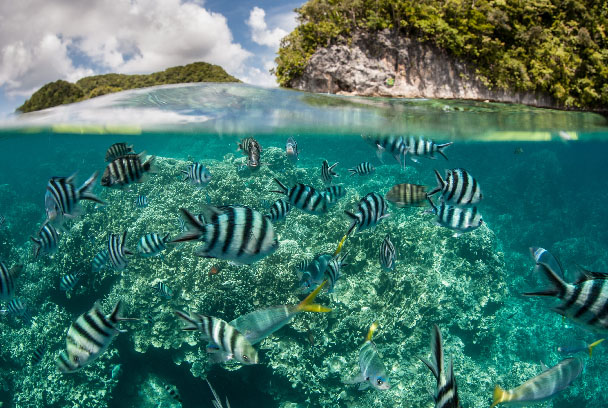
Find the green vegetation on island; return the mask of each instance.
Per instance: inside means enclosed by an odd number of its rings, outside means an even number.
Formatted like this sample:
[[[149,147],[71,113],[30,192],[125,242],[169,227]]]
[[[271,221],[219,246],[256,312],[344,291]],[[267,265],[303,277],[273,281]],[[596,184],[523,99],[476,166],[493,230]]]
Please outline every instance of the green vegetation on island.
[[[281,86],[289,86],[290,82],[302,74],[308,60],[318,48],[327,46],[336,41],[347,41],[356,30],[376,31],[390,28],[401,35],[415,37],[424,42],[429,42],[474,65],[478,76],[491,88],[539,91],[551,95],[562,105],[569,108],[605,109],[608,104],[608,7],[606,2],[589,0],[349,0],[310,0],[297,10],[299,24],[281,43],[275,73]]]
[[[172,67],[160,72],[144,75],[106,74],[86,77],[79,80],[74,84],[66,81],[60,80],[46,84],[32,95],[17,111],[22,113],[35,111],[63,104],[76,102],[110,93],[131,89],[160,85],[170,84],[204,82],[240,82],[238,79],[228,74],[219,66],[202,62],[197,62],[188,65]]]

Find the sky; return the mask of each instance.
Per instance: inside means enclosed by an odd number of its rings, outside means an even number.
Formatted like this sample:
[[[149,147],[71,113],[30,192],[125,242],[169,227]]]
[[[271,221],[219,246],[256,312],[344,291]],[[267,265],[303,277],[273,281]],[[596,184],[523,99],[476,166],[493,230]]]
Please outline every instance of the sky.
[[[202,61],[220,65],[229,73],[247,83],[265,86],[276,86],[275,78],[268,71],[273,67],[280,40],[296,26],[296,15],[292,10],[303,4],[303,0],[41,0],[19,0],[15,1],[0,1],[0,118],[8,116],[36,90],[46,83],[62,79],[73,82],[85,76],[112,72],[130,74],[156,72],[173,66]]]

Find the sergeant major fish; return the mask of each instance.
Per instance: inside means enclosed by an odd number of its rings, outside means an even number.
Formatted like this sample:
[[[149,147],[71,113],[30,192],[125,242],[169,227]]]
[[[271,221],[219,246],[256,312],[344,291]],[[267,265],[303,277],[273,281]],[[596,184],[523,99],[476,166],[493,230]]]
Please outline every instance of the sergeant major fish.
[[[109,253],[107,249],[104,249],[98,253],[94,256],[92,261],[91,262],[91,266],[93,271],[96,272],[100,270],[105,266],[109,259]]]
[[[421,360],[431,371],[437,382],[436,390],[433,396],[435,403],[435,408],[460,408],[460,403],[458,394],[456,381],[454,376],[453,363],[451,359],[448,371],[445,370],[444,363],[443,343],[441,333],[438,326],[434,324],[431,337],[431,361],[421,358]]]
[[[338,177],[338,175],[333,169],[340,163],[335,163],[331,166],[330,167],[327,161],[328,160],[324,160],[321,167],[321,177],[324,183],[328,184],[332,183],[334,177]]]
[[[325,189],[321,192],[325,194],[327,203],[329,205],[333,205],[337,203],[339,199],[346,195],[346,190],[343,186],[339,185],[332,185],[325,188]]]
[[[337,281],[341,275],[340,270],[344,267],[349,265],[344,261],[349,253],[345,252],[341,255],[337,255],[332,258],[329,262],[325,271],[326,278],[329,283],[328,289],[328,293],[333,293]]]
[[[376,153],[379,160],[383,162],[383,154],[386,152],[390,153],[395,160],[405,169],[405,158],[407,150],[403,137],[399,136],[362,136],[365,140],[373,145],[376,149]]]
[[[138,195],[136,199],[134,201],[134,205],[139,208],[144,208],[148,206],[148,198],[144,195]]]
[[[359,386],[359,390],[367,389],[371,386],[378,390],[386,390],[390,388],[389,379],[384,364],[380,358],[376,345],[372,340],[373,333],[377,330],[378,325],[375,321],[370,327],[364,343],[359,352],[359,360],[360,374],[354,378],[344,383],[351,384],[361,383]]]
[[[31,361],[32,365],[36,365],[40,363],[42,360],[44,356],[44,354],[46,350],[46,346],[44,344],[39,346],[34,350],[34,351],[32,355],[32,359]]]
[[[60,290],[61,290],[67,293],[68,292],[74,289],[81,277],[81,273],[77,273],[75,274],[68,274],[63,276],[60,280],[60,286],[59,284]]]
[[[274,192],[286,195],[289,202],[291,204],[295,207],[307,213],[317,215],[326,213],[328,210],[328,199],[325,193],[318,191],[311,186],[298,183],[289,189],[276,178],[274,180],[279,186],[281,190],[271,190]]]
[[[197,185],[201,187],[206,186],[211,180],[212,176],[208,169],[204,165],[200,163],[195,163],[188,166],[187,170],[182,170],[184,177],[183,181],[189,180],[193,184]]]
[[[155,156],[148,157],[146,161],[142,163],[142,158],[147,153],[143,152],[139,154],[128,154],[115,159],[107,165],[101,180],[101,185],[108,187],[123,187],[127,184],[144,182],[148,177],[148,173],[156,173],[156,167],[154,166]]]
[[[347,233],[349,236],[354,230],[356,226],[359,231],[376,226],[381,220],[390,216],[387,212],[387,204],[383,197],[376,193],[369,193],[361,199],[358,205],[358,210],[356,214],[345,210],[345,212],[352,220],[351,224]]]
[[[50,255],[54,254],[57,250],[58,245],[59,235],[56,229],[50,224],[44,224],[38,233],[38,238],[30,237],[31,240],[34,244],[33,252],[34,254],[34,259],[36,259],[41,255]]]
[[[292,206],[286,199],[279,199],[272,204],[269,209],[269,213],[265,215],[269,220],[273,222],[277,222],[285,219]]]
[[[447,148],[453,144],[453,142],[438,144],[431,140],[426,140],[421,137],[417,138],[410,136],[407,140],[406,144],[407,148],[407,151],[411,156],[426,157],[433,159],[436,152],[448,160],[447,156],[444,154],[443,149]],[[413,162],[418,160],[412,157]]]
[[[389,192],[388,191],[384,198],[400,208],[408,206],[423,206],[426,199],[427,198],[426,187],[422,185],[411,184],[407,183],[401,183],[393,186]]]
[[[445,182],[437,170],[434,169],[438,186],[427,194],[430,196],[440,192],[442,200],[451,205],[464,206],[479,203],[483,197],[481,190],[477,181],[464,169],[459,168],[446,171],[446,177]]]
[[[32,318],[27,306],[20,298],[14,298],[9,301],[6,309],[0,310],[0,313],[9,313],[16,316],[23,318],[27,322],[31,322]]]
[[[354,168],[350,169],[347,170],[350,172],[350,176],[357,175],[355,174],[362,175],[367,175],[372,174],[376,170],[374,166],[371,163],[367,162],[363,162],[359,164]]]
[[[13,298],[15,290],[15,282],[18,277],[21,273],[23,269],[23,265],[19,264],[15,265],[9,270],[4,263],[0,260],[0,300],[7,301]]]
[[[380,265],[381,265],[383,269],[388,270],[393,270],[395,266],[396,251],[394,246],[390,239],[390,234],[387,234],[380,245],[379,252]]]
[[[159,282],[155,287],[157,294],[161,297],[166,299],[170,299],[173,295],[173,291],[163,282]]]
[[[166,245],[169,240],[169,234],[165,234],[164,237],[157,233],[149,233],[141,237],[137,245],[137,251],[141,256],[146,257],[152,257],[160,255],[162,251],[166,249]]]
[[[116,159],[125,155],[135,153],[133,149],[133,145],[128,145],[124,142],[119,142],[121,143],[116,143],[110,146],[107,151],[105,157],[105,161],[110,162]]]
[[[433,203],[429,196],[427,198],[431,206],[431,210],[426,211],[437,215],[435,222],[436,225],[448,228],[457,231],[454,235],[457,236],[461,233],[468,232],[478,228],[482,225],[483,221],[481,214],[478,212],[477,207],[458,207],[449,205],[442,201],[438,207]]]
[[[127,249],[126,246],[127,231],[125,231],[122,236],[115,234],[110,234],[108,240],[108,254],[110,263],[115,270],[120,271],[126,267],[127,263],[127,255],[134,255],[134,253]]]

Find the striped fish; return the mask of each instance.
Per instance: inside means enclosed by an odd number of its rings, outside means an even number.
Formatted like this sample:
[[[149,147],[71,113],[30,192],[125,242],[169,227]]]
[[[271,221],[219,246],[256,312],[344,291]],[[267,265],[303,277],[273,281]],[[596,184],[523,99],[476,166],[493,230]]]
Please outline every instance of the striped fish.
[[[376,170],[374,166],[371,163],[367,162],[363,162],[359,164],[354,168],[350,169],[347,170],[350,172],[350,176],[352,176],[356,174],[363,175],[367,175],[372,174]]]
[[[330,260],[325,271],[325,276],[327,279],[329,284],[328,289],[328,293],[332,293],[334,290],[336,282],[340,278],[341,274],[340,272],[342,267],[348,266],[348,263],[344,262],[347,255],[347,251],[341,255],[337,255]]]
[[[251,137],[248,137],[243,139],[238,143],[238,146],[237,151],[243,151],[244,154],[248,156],[253,152],[251,151],[257,150],[261,153],[262,149],[258,142],[255,138]]]
[[[326,213],[328,210],[328,199],[325,193],[318,191],[311,186],[306,185],[299,183],[289,189],[276,178],[274,180],[279,186],[281,190],[271,190],[274,192],[287,195],[287,198],[290,204],[299,209],[307,213],[317,215]]]
[[[154,165],[155,156],[151,156],[142,164],[142,158],[147,153],[143,152],[139,154],[128,154],[115,159],[107,165],[101,180],[101,185],[108,187],[121,187],[135,182],[139,183],[144,181],[148,178],[148,173],[155,173],[156,169]]]
[[[181,209],[184,218],[189,225],[189,229],[170,242],[174,243],[200,239],[204,240],[204,246],[197,250],[196,254],[203,257],[223,259],[240,264],[251,264],[273,253],[280,246],[271,221],[258,212],[248,207],[240,206],[227,206],[219,208],[208,206],[203,206],[203,217],[206,223],[202,223],[197,217],[185,209]]]
[[[144,208],[148,206],[148,198],[144,195],[138,195],[136,199],[134,201],[134,205],[139,208]]]
[[[81,276],[80,272],[76,274],[68,274],[64,276],[60,279],[60,290],[67,292],[74,289],[81,277]]]
[[[245,336],[232,326],[219,318],[193,313],[187,314],[181,311],[175,311],[175,314],[187,324],[182,330],[191,331],[200,331],[203,337],[212,344],[208,347],[208,351],[219,351],[227,353],[232,358],[244,364],[258,364],[258,353]]]
[[[395,265],[396,250],[393,244],[390,239],[390,234],[387,234],[383,240],[380,246],[379,253],[380,264],[382,268],[389,271],[394,269]]]
[[[270,221],[275,222],[280,221],[286,218],[287,213],[291,210],[291,204],[284,199],[279,199],[270,206],[269,213],[265,215]]]
[[[330,262],[334,257],[330,254],[323,253],[318,255],[311,261],[304,263],[301,262],[297,267],[300,268],[305,265],[306,265],[305,269],[298,269],[300,279],[299,288],[299,293],[307,293],[313,290],[325,280],[325,273]]]
[[[295,267],[296,271],[300,272],[304,272],[308,267],[309,266],[311,261],[309,260],[302,260],[298,262]]]
[[[82,209],[79,203],[82,200],[89,200],[105,206],[105,202],[100,199],[91,192],[99,175],[96,171],[78,190],[74,185],[75,174],[69,177],[54,177],[50,179],[46,187],[45,200],[45,206],[47,217],[47,222],[53,223],[55,227],[60,227],[63,223],[65,217],[70,218],[74,218],[78,216],[82,213]]]
[[[137,245],[137,251],[141,256],[146,257],[151,257],[160,255],[162,251],[166,249],[166,244],[169,239],[169,234],[165,234],[163,238],[157,233],[149,233],[143,236],[142,236]]]
[[[435,408],[460,408],[460,403],[458,394],[456,381],[454,376],[453,361],[451,360],[447,371],[445,370],[442,337],[438,326],[434,325],[431,335],[431,361],[421,358],[419,359],[430,369],[437,381],[437,386],[433,396],[435,403]]]
[[[332,183],[334,177],[339,177],[337,173],[333,170],[339,163],[335,163],[331,166],[330,167],[327,161],[328,160],[324,160],[321,167],[321,177],[324,183],[328,184]]]
[[[31,240],[34,244],[33,252],[34,254],[34,259],[36,259],[41,255],[50,255],[56,252],[58,245],[59,235],[56,229],[50,224],[44,224],[38,233],[38,238],[30,237]]]
[[[325,194],[328,205],[333,205],[337,203],[339,199],[346,195],[346,190],[343,186],[339,185],[333,185],[326,188],[321,192]]]
[[[360,383],[359,390],[367,389],[371,386],[378,390],[386,390],[390,388],[389,379],[387,375],[385,366],[380,357],[376,346],[372,339],[373,334],[376,330],[378,325],[375,321],[370,327],[364,343],[359,352],[359,360],[360,374],[351,380],[346,381],[347,384],[355,384]]]
[[[212,175],[209,171],[203,164],[199,163],[195,163],[188,166],[187,170],[180,171],[185,175],[183,181],[189,180],[191,183],[202,187],[207,185],[211,180]]]
[[[421,137],[417,138],[410,136],[406,143],[407,147],[407,151],[411,156],[426,157],[433,159],[436,152],[448,160],[447,156],[444,154],[443,149],[447,148],[453,144],[453,142],[450,142],[442,144],[438,144],[431,140],[430,139],[426,140]],[[412,160],[416,161],[413,157]]]
[[[32,355],[32,359],[31,361],[32,365],[36,365],[40,363],[42,360],[44,356],[46,350],[46,346],[44,345],[39,345],[34,351]]]
[[[127,263],[126,255],[133,255],[133,252],[129,251],[126,247],[127,230],[125,231],[122,236],[115,234],[110,234],[108,241],[108,258],[113,268],[118,271],[122,270],[126,267]]]
[[[373,227],[378,224],[381,220],[390,216],[387,212],[387,204],[383,197],[376,193],[369,193],[361,199],[358,205],[358,212],[355,214],[346,210],[345,213],[353,220],[347,234],[348,236],[354,231],[355,227],[358,227],[358,232],[368,228]]]
[[[565,282],[558,272],[552,269],[550,265],[542,262],[537,264],[537,268],[542,274],[548,278],[550,286],[542,291],[522,293],[526,296],[539,296],[556,297],[563,301],[559,306],[552,308],[552,310],[563,316],[571,319],[575,322],[584,326],[600,331],[604,331],[608,330],[608,276],[604,275],[600,276],[591,276],[581,275],[577,281],[572,284]]]
[[[15,265],[9,270],[4,263],[0,260],[0,300],[7,301],[13,298],[15,290],[15,281],[22,271],[24,266],[20,264]]]
[[[121,143],[116,143],[110,146],[107,151],[105,157],[105,162],[110,162],[118,158],[128,154],[134,154],[133,145],[128,145],[124,142],[119,142]]]
[[[92,308],[78,317],[71,325],[68,330],[66,341],[66,350],[61,352],[57,360],[57,365],[60,372],[65,373],[72,373],[82,368],[95,360],[105,352],[116,335],[121,332],[117,325],[120,320],[127,320],[122,315],[122,301],[118,301],[110,315],[106,316],[101,310],[99,303],[96,302]]]
[[[387,152],[405,169],[405,157],[407,152],[407,148],[403,137],[399,136],[362,136],[362,137],[376,148],[376,153],[378,158],[382,163],[384,153]]]
[[[1,229],[4,225],[6,221],[6,219],[4,215],[0,214],[0,227]]]
[[[458,207],[449,205],[442,201],[438,208],[429,197],[427,197],[432,209],[427,211],[436,215],[437,217],[435,223],[436,225],[448,228],[457,231],[457,234],[471,231],[481,226],[483,222],[481,214],[478,212],[477,207]]]
[[[427,196],[426,191],[426,187],[422,185],[405,183],[394,185],[391,189],[385,196],[386,200],[390,201],[395,205],[400,208],[408,206],[423,206]]]
[[[173,295],[173,291],[163,282],[159,282],[155,287],[157,294],[161,297],[166,299],[170,299]]]
[[[107,263],[109,259],[109,253],[107,249],[105,249],[96,254],[91,262],[93,271],[96,272],[102,269]]]
[[[443,200],[448,204],[461,206],[475,204],[481,201],[483,196],[478,183],[465,169],[459,168],[446,171],[446,177],[445,182],[437,170],[434,170],[438,184],[436,188],[427,194],[430,196],[440,192]]]
[[[27,322],[29,322],[33,319],[28,309],[26,304],[19,298],[13,298],[7,305],[7,309],[4,311],[14,315],[23,318]]]
[[[507,391],[497,385],[494,390],[492,408],[499,404],[503,404],[507,405],[514,404],[521,405],[523,404],[544,401],[553,397],[565,389],[582,373],[584,366],[583,360],[578,357],[564,359],[553,367],[532,378],[516,388]]]

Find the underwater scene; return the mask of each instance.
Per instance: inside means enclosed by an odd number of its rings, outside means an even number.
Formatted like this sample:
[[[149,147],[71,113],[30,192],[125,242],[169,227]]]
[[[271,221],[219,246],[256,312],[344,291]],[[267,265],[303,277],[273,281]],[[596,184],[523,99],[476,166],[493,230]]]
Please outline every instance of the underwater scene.
[[[0,130],[0,407],[475,407],[505,406],[606,407],[608,304],[608,192],[605,179],[608,150],[608,122],[600,115],[475,101],[411,100],[330,96],[236,84],[200,84],[151,88],[114,94],[6,120]]]

